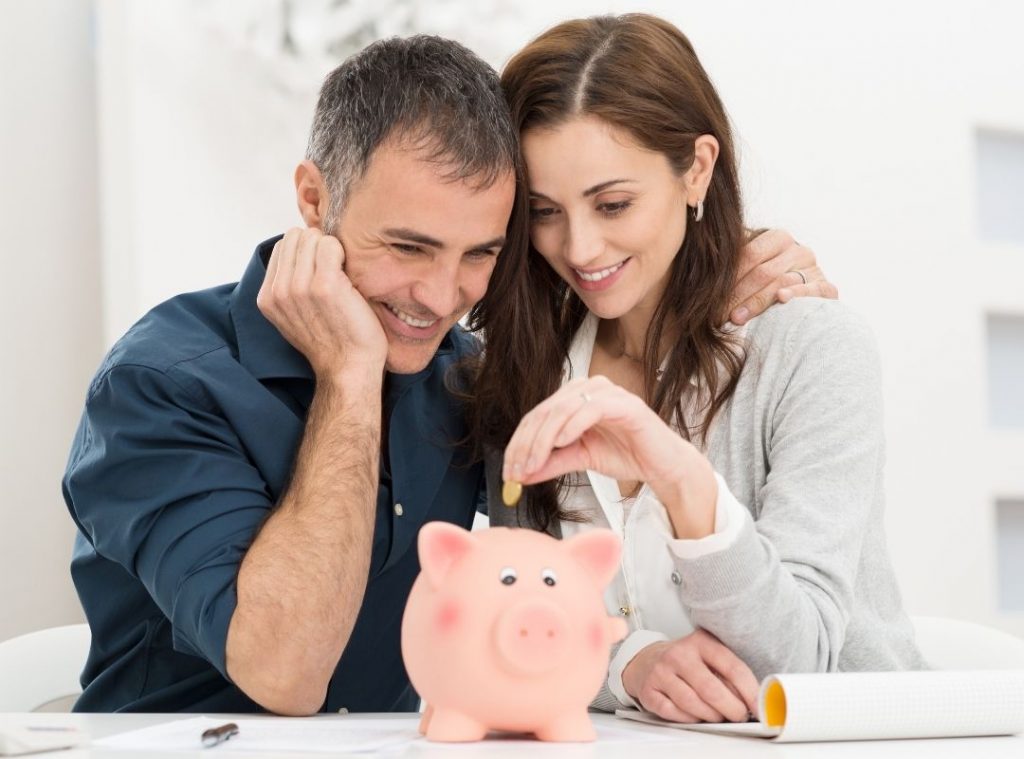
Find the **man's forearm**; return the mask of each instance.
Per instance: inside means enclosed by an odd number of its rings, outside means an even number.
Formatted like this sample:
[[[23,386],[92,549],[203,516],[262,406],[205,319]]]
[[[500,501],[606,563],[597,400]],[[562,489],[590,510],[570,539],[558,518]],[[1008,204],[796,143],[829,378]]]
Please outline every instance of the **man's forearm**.
[[[376,507],[381,425],[381,382],[380,375],[348,377],[318,382],[290,486],[254,541],[240,567],[237,584],[237,605],[227,635],[227,667],[229,676],[250,698],[271,711],[287,714],[310,714],[321,708],[327,684],[348,641],[361,606],[368,575]]]

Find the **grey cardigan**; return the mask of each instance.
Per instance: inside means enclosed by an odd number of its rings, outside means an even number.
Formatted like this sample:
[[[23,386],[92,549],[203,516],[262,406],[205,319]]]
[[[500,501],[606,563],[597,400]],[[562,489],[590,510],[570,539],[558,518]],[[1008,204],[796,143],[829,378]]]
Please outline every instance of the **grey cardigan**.
[[[880,365],[874,337],[864,322],[839,301],[802,298],[774,307],[749,323],[745,337],[746,363],[735,392],[713,424],[705,453],[751,516],[730,548],[691,560],[673,558],[683,579],[679,589],[693,625],[713,633],[750,666],[759,679],[771,673],[914,669],[926,666],[918,652],[888,555],[883,522],[884,441]],[[531,527],[523,504],[513,510],[500,503],[500,454],[493,454],[486,463],[490,525]],[[593,705],[611,711],[620,705],[605,687]],[[557,522],[550,532],[560,538]]]

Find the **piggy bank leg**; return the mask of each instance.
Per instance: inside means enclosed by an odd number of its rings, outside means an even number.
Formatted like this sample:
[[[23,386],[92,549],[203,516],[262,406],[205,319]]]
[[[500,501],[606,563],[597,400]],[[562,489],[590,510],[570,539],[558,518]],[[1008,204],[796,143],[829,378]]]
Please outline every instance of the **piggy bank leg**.
[[[424,711],[418,728],[420,735],[426,735],[429,728],[430,721],[433,713],[433,707],[425,702],[424,704]]]
[[[556,742],[592,742],[597,738],[596,733],[586,708],[561,714],[556,717],[550,722],[534,732],[538,740]]]
[[[425,733],[427,739],[431,741],[446,742],[468,742],[481,740],[486,736],[487,727],[457,711],[443,708],[436,708],[431,711]]]

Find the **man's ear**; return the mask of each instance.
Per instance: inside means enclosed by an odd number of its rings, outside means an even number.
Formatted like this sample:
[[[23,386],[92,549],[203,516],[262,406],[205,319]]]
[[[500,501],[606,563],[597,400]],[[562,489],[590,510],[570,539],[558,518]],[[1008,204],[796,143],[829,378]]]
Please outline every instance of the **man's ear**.
[[[306,225],[311,228],[316,228],[329,234],[330,230],[323,230],[323,223],[329,207],[329,195],[324,178],[319,169],[312,161],[305,159],[300,162],[295,171],[294,179],[298,209],[301,216]]]
[[[696,205],[698,200],[704,200],[707,194],[716,161],[720,151],[719,143],[713,135],[701,135],[696,139],[694,147],[694,159],[691,166],[684,175],[684,180],[687,190],[687,204],[692,207]]]

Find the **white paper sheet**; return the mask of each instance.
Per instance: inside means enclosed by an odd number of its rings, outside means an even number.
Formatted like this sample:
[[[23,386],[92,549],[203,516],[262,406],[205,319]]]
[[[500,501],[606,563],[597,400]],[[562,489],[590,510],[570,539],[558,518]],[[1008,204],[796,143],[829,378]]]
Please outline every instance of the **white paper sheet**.
[[[758,722],[736,723],[706,723],[686,724],[668,721],[649,713],[630,709],[616,710],[616,716],[642,723],[662,727],[666,727],[695,732],[758,738],[773,738],[779,735],[781,729],[768,727]]]
[[[270,717],[232,720],[239,728],[239,734],[215,747],[217,752],[272,752],[349,753],[398,751],[416,741],[456,750],[478,748],[482,743],[428,743],[418,732],[419,717],[382,718],[329,717],[294,718]],[[202,748],[200,736],[204,730],[224,724],[224,718],[195,717],[119,734],[95,741],[93,745],[139,753],[148,751],[193,752]],[[597,741],[605,743],[679,741],[678,736],[660,735],[654,732],[599,725]],[[485,740],[486,745],[522,749],[527,742],[532,750],[547,746],[564,748],[567,744],[545,743],[537,741],[528,735],[491,733]]]
[[[414,717],[389,719],[329,718],[268,718],[232,719],[239,728],[239,734],[215,747],[217,752],[314,752],[318,753],[367,752],[397,750],[420,738],[417,728],[419,720]],[[202,749],[201,734],[205,730],[225,723],[224,719],[196,717],[132,731],[94,741],[94,745],[137,752],[152,751],[194,751]]]

